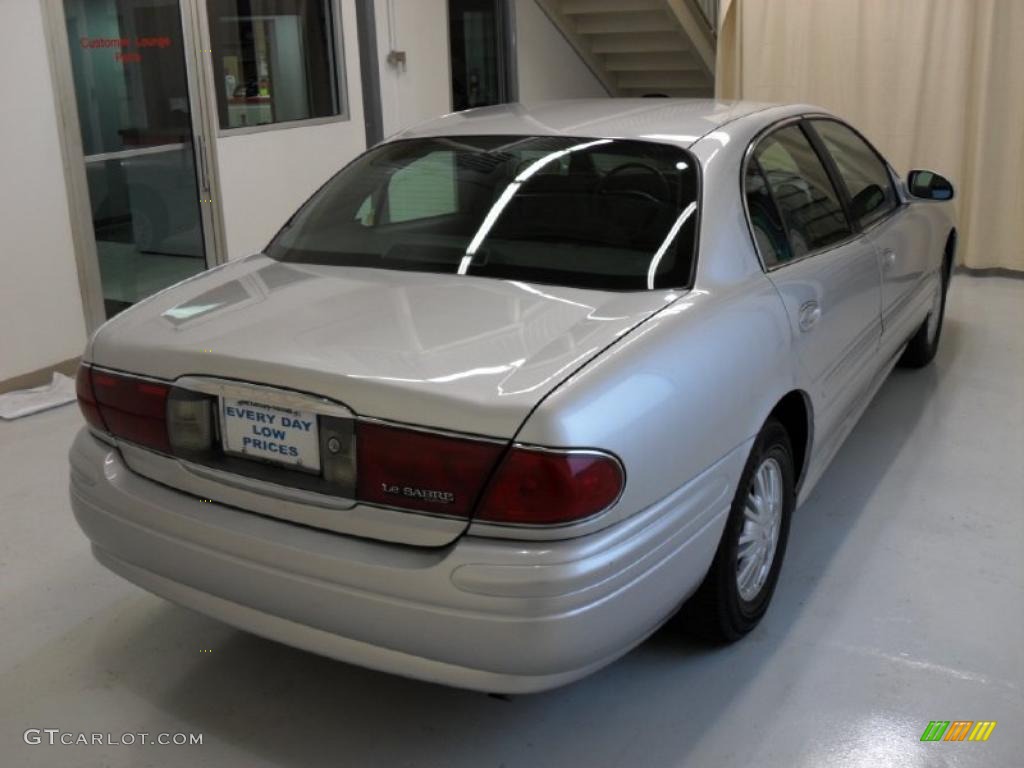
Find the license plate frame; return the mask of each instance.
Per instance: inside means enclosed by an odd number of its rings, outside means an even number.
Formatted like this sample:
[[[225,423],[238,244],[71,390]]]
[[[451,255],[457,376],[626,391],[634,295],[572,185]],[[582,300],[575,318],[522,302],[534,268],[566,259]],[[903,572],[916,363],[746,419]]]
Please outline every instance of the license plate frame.
[[[316,412],[285,407],[245,398],[220,396],[218,409],[222,451],[227,455],[264,463],[276,467],[318,475],[322,472],[319,420]]]

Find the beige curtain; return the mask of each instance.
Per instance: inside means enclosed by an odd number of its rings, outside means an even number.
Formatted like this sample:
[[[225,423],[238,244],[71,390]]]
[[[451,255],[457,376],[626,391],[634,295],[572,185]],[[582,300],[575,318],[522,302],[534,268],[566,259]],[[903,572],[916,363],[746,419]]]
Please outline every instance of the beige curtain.
[[[959,261],[968,267],[1024,270],[1024,0],[727,0],[723,5],[716,80],[718,97],[780,102],[810,102],[843,116],[865,133],[903,175],[912,168],[929,168],[949,176],[956,186],[960,237]]]

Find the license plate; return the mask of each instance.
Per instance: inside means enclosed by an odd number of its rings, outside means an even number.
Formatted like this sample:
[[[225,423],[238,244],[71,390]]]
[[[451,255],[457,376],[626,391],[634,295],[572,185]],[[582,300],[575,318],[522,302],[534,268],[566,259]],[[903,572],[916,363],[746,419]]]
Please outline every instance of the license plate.
[[[222,448],[227,453],[266,461],[314,472],[320,472],[320,449],[317,416],[313,413],[260,404],[250,401],[225,397],[221,399]]]

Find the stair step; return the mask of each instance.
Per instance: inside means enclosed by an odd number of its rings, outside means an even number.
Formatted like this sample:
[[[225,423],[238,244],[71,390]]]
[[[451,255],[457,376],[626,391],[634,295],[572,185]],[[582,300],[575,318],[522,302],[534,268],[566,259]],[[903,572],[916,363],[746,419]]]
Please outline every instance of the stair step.
[[[616,14],[655,10],[660,10],[664,8],[664,0],[561,0],[559,7],[561,13],[568,16],[575,15],[597,13],[612,13]]]
[[[658,91],[668,89],[701,88],[714,81],[704,72],[700,71],[689,72],[652,70],[645,72],[625,72],[617,75],[616,82],[620,89],[642,89]]]
[[[573,17],[576,32],[583,35],[600,35],[614,33],[659,32],[681,32],[676,24],[664,11],[645,11],[643,12],[586,14]]]
[[[603,54],[602,59],[606,69],[612,72],[630,72],[655,70],[672,71],[693,71],[702,69],[695,57],[691,56],[684,52],[641,52],[643,53]]]
[[[620,53],[681,52],[689,49],[688,42],[683,35],[677,32],[668,33],[656,32],[643,33],[592,35],[591,51],[596,54]]]

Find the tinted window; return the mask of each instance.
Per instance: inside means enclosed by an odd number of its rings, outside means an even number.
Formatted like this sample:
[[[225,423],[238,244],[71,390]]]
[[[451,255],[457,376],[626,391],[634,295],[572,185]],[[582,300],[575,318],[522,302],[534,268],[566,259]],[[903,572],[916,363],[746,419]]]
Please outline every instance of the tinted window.
[[[860,136],[843,124],[829,120],[817,120],[811,123],[834,160],[851,199],[851,215],[863,227],[884,216],[898,205],[897,197],[886,166],[879,156]]]
[[[792,257],[797,258],[850,236],[851,231],[837,193],[819,157],[798,125],[791,125],[772,133],[758,144],[755,156],[778,204],[787,230]]]
[[[461,110],[507,102],[507,50],[508,21],[504,3],[497,0],[448,0],[448,16],[453,110]]]
[[[267,248],[268,255],[282,261],[464,274],[614,290],[634,290],[688,285],[696,235],[698,175],[694,159],[686,151],[672,146],[638,141],[578,138],[489,136],[405,140],[375,147],[339,173],[308,202]]]
[[[227,129],[339,115],[341,110],[336,73],[333,24],[330,0],[207,0],[207,7],[220,127]]]
[[[785,227],[769,191],[763,174],[755,159],[748,164],[745,180],[745,190],[747,206],[750,222],[758,250],[766,265],[770,267],[788,260],[792,257],[789,247]]]

